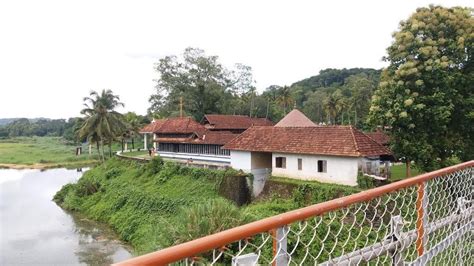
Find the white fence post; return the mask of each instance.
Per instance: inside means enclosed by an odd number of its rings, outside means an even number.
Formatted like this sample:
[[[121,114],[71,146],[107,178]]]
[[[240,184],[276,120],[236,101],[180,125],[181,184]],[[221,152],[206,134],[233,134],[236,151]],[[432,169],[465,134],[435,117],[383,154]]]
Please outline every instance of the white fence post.
[[[396,216],[391,217],[390,224],[390,234],[388,238],[395,242],[395,241],[399,241],[403,238],[401,236],[404,223],[402,217],[398,215]],[[403,258],[401,252],[401,250],[395,249],[395,251],[391,254],[392,258],[392,265],[404,265]]]
[[[274,250],[274,256],[275,265],[278,266],[288,265],[289,260],[287,250],[287,237],[289,230],[290,229],[286,226],[282,226],[284,227],[277,228],[275,234],[274,238],[275,237],[274,241],[276,241],[276,250]]]

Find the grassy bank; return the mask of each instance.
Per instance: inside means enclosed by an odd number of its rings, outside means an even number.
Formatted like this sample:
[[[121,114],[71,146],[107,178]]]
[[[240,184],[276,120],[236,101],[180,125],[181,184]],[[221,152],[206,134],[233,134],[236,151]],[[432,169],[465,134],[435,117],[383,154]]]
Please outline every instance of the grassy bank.
[[[68,210],[80,212],[90,218],[107,223],[119,234],[122,239],[129,242],[134,247],[137,254],[141,254],[186,241],[259,219],[294,209],[301,206],[330,199],[339,196],[353,193],[360,190],[351,187],[322,184],[315,182],[295,182],[289,179],[272,178],[269,186],[274,192],[267,191],[252,204],[239,208],[218,194],[218,188],[223,178],[238,174],[233,170],[216,170],[182,167],[170,162],[163,163],[159,158],[147,163],[141,163],[117,159],[111,159],[104,164],[89,170],[77,183],[64,186],[53,198],[59,205]],[[283,187],[278,193],[277,186]]]
[[[186,233],[179,235],[183,229],[179,227],[185,219],[192,219],[192,214],[186,213],[185,210],[192,210],[198,213],[208,203],[212,204],[208,208],[214,208],[213,204],[238,213],[238,215],[227,216],[228,219],[236,219],[235,223],[239,224],[240,216],[240,210],[219,196],[217,192],[217,187],[222,177],[232,173],[228,171],[216,171],[201,169],[186,168],[170,163],[163,163],[158,159],[146,164],[123,160],[114,158],[90,170],[75,184],[66,185],[55,196],[55,201],[66,209],[80,212],[93,219],[108,223],[117,231],[123,240],[127,241],[133,245],[137,253],[150,252],[174,243],[188,240]],[[205,228],[199,229],[205,233],[212,233],[214,229],[210,224],[207,232]],[[206,217],[201,220],[210,220]],[[228,227],[235,225],[231,223]]]
[[[88,165],[96,162],[95,151],[91,157],[87,153],[87,148],[84,144],[83,150],[83,154],[79,156],[75,155],[76,146],[67,144],[61,137],[22,137],[20,138],[6,139],[0,140],[0,167],[13,168],[43,168],[75,166]]]

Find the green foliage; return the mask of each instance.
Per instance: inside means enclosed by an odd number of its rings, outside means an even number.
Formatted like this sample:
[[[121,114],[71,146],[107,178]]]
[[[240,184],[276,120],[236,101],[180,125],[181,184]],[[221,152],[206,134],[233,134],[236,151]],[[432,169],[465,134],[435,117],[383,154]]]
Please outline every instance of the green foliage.
[[[293,200],[297,207],[303,207],[312,204],[318,203],[359,192],[360,190],[352,187],[339,185],[328,184],[324,184],[314,181],[310,183],[308,181],[307,183],[299,184],[293,192]]]
[[[159,156],[154,156],[151,161],[147,164],[148,172],[149,170],[150,175],[154,175],[158,173],[159,173],[162,168],[164,163],[161,157]]]
[[[64,187],[55,195],[55,201],[66,209],[78,211],[93,219],[108,223],[118,232],[122,239],[130,242],[136,249],[137,253],[141,253],[153,251],[170,244],[169,240],[173,238],[169,235],[177,231],[169,231],[167,225],[171,224],[177,228],[184,228],[178,224],[182,219],[177,217],[184,209],[206,203],[214,199],[222,199],[217,193],[217,187],[223,176],[236,173],[233,171],[225,171],[182,167],[176,164],[168,162],[163,164],[157,159],[145,165],[135,162],[113,158],[101,165],[86,172],[78,182]],[[217,208],[225,204],[231,205],[228,210],[236,209],[236,207],[226,201],[217,203]],[[157,174],[152,174],[151,169],[157,170]],[[149,167],[153,164],[160,167]],[[217,225],[217,218],[215,222],[212,226]],[[210,202],[210,206],[216,205]]]
[[[157,82],[157,92],[150,97],[151,106],[148,111],[159,117],[179,116],[178,108],[181,97],[184,102],[184,115],[192,115],[198,122],[206,114],[214,113],[247,115],[253,117],[266,117],[277,122],[294,107],[299,107],[312,121],[338,124],[351,124],[364,127],[372,93],[379,81],[380,70],[358,68],[348,69],[328,69],[320,71],[319,75],[297,82],[290,86],[284,86],[272,85],[265,89],[262,94],[257,93],[252,76],[251,67],[237,64],[234,70],[227,70],[220,64],[217,56],[207,56],[202,49],[187,48],[181,58],[174,56],[167,56],[159,60],[155,68],[161,77]]]
[[[127,131],[131,130],[129,126],[125,121],[123,115],[115,111],[115,108],[125,105],[120,100],[119,95],[114,95],[111,90],[102,90],[101,92],[91,91],[89,97],[84,97],[85,107],[81,112],[84,116],[82,124],[77,131],[77,136],[78,140],[82,141],[86,140],[90,143],[96,143],[97,151],[102,161],[105,161],[104,145],[108,143],[110,155],[112,157],[111,150],[112,142],[123,135]]]
[[[446,8],[438,6],[431,6],[427,8],[420,8],[406,20],[400,23],[400,30],[394,33],[394,41],[387,50],[388,54],[385,59],[390,65],[383,71],[382,80],[372,99],[370,110],[370,122],[374,125],[391,127],[392,149],[398,156],[408,158],[424,171],[428,171],[451,164],[450,158],[457,157],[463,160],[473,159],[474,151],[474,129],[472,125],[474,121],[474,95],[471,88],[474,83],[473,61],[473,17],[470,8]]]
[[[71,130],[75,124],[76,118],[70,118],[69,120],[61,119],[47,119],[43,118],[35,119],[19,118],[21,119],[13,119],[8,123],[4,125],[0,125],[0,138],[4,138],[8,137],[12,138],[19,137],[27,137],[36,136],[40,137],[47,136],[61,137],[62,136],[69,140],[73,140],[68,138]]]
[[[184,112],[193,116],[196,120],[200,121],[205,114],[222,113],[232,113],[238,110],[234,100],[234,95],[245,95],[254,89],[254,82],[250,67],[239,64],[232,70],[225,69],[219,62],[217,56],[207,56],[203,50],[195,48],[186,48],[181,59],[175,56],[167,56],[160,59],[155,68],[160,75],[156,85],[157,92],[150,97],[151,106],[149,112],[161,116],[175,116],[179,115],[177,106],[181,98],[184,100]]]
[[[241,212],[240,209],[227,200],[221,199],[214,199],[201,203],[195,204],[186,208],[182,208],[171,221],[171,223],[166,224],[165,230],[168,232],[166,241],[167,245],[177,244],[192,240],[197,238],[215,233],[243,224],[251,221],[249,217]]]
[[[239,172],[232,170],[215,170],[184,167],[170,162],[162,163],[158,160],[146,164],[114,158],[86,172],[77,183],[64,186],[55,196],[54,200],[65,209],[80,212],[90,218],[107,223],[112,226],[122,239],[132,244],[138,254],[154,251],[175,244],[183,242],[255,220],[278,214],[311,204],[324,201],[359,191],[360,190],[350,187],[278,178],[271,178],[297,186],[296,192],[288,198],[277,195],[268,200],[252,203],[240,209],[220,196],[217,191],[224,177],[237,176]],[[159,167],[150,167],[156,163]],[[150,169],[158,170],[154,174]]]
[[[357,183],[359,188],[364,189],[368,189],[376,187],[375,183],[373,178],[367,176],[359,172],[357,178]]]
[[[70,183],[63,186],[60,191],[59,191],[54,195],[53,199],[56,203],[60,205],[64,202],[66,195],[70,193],[70,189],[71,190],[75,188],[75,185]]]

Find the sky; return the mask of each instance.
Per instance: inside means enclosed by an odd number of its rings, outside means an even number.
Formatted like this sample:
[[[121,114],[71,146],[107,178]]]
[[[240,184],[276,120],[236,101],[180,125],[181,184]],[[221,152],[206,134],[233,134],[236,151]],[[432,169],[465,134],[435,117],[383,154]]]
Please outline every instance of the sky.
[[[420,0],[376,1],[297,1],[257,1],[253,0],[223,1],[136,1],[64,1],[43,1],[1,0],[0,5],[0,118],[28,117],[66,118],[80,116],[79,112],[83,107],[83,98],[92,90],[112,89],[126,105],[120,112],[131,111],[144,115],[149,106],[148,99],[154,91],[155,81],[158,77],[153,64],[166,55],[180,55],[186,47],[197,47],[205,50],[208,55],[217,55],[225,66],[231,68],[236,62],[251,66],[258,90],[262,91],[270,85],[289,85],[297,81],[317,74],[321,70],[327,68],[349,68],[356,67],[381,68],[387,65],[381,60],[392,40],[392,33],[397,30],[399,22],[408,18],[418,7],[439,4],[447,7],[458,6],[472,6],[472,2],[463,0],[425,1]]]

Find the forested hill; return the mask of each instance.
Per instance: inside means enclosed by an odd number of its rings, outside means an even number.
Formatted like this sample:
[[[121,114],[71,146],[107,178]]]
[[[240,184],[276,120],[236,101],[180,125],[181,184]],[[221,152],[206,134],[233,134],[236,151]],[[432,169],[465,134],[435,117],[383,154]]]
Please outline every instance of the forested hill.
[[[357,75],[362,73],[366,75],[370,79],[378,83],[382,71],[370,68],[366,68],[336,69],[329,68],[320,71],[318,75],[313,76],[296,82],[291,85],[291,87],[299,86],[309,90],[313,90],[317,88],[326,87],[339,86],[344,85],[346,78],[353,75]]]
[[[23,118],[0,118],[0,126],[7,125]],[[48,118],[38,117],[40,118],[29,118],[28,120],[33,123],[34,123],[40,120],[52,120]]]
[[[0,118],[0,126],[5,125],[6,125],[13,122],[14,121],[18,119],[16,118]]]
[[[374,91],[378,86],[380,78],[381,70],[366,68],[355,68],[345,69],[327,69],[321,70],[319,74],[303,80],[294,83],[290,86],[281,88],[280,90],[288,90],[288,94],[296,105],[299,108],[312,120],[318,123],[343,124],[350,124],[355,125],[361,128],[367,128],[366,119],[369,109],[371,98]]]

